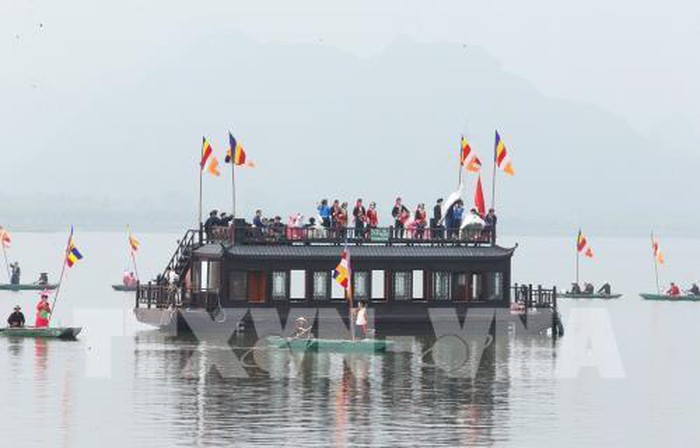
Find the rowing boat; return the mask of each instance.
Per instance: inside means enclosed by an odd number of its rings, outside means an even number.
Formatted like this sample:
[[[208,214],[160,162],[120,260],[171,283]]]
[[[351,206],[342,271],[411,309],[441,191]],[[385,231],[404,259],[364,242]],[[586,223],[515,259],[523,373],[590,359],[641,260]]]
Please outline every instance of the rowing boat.
[[[0,290],[20,291],[21,290],[53,290],[57,288],[58,284],[43,284],[45,285],[37,284],[0,284]]]
[[[335,339],[318,339],[314,338],[308,339],[304,339],[284,338],[276,336],[269,336],[267,340],[268,345],[277,348],[288,348],[295,351],[316,351],[339,352],[385,352],[393,345],[393,341],[374,339],[343,340]]]
[[[700,301],[700,295],[687,295],[673,296],[661,294],[641,293],[640,295],[643,299],[647,300],[664,301]]]
[[[566,293],[558,294],[558,298],[579,299],[617,299],[623,296],[621,294],[609,294],[597,293],[593,294],[579,293],[570,293]]]
[[[127,286],[122,284],[113,284],[112,287],[115,291],[130,292],[136,291],[137,288],[136,285],[131,286]]]
[[[78,335],[81,331],[83,327],[46,327],[42,328],[32,327],[22,327],[18,328],[0,328],[0,336],[11,337],[23,337],[44,338],[70,340],[75,340]]]

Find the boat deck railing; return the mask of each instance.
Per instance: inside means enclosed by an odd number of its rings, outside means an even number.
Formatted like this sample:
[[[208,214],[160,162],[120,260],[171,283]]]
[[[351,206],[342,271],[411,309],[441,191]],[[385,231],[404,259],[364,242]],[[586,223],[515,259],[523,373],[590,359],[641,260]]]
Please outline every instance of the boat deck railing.
[[[511,287],[511,305],[514,307],[520,307],[525,310],[534,309],[557,309],[557,293],[556,286],[550,289],[544,288],[540,285],[535,287],[531,284],[516,284]]]
[[[195,291],[189,291],[174,284],[166,284],[147,283],[137,285],[136,296],[136,308],[159,308],[182,307],[188,307],[212,309],[217,308],[220,295],[218,288]]]
[[[463,229],[447,229],[443,227],[431,228],[424,228],[414,227],[405,229],[392,227],[355,228],[351,227],[334,228],[316,227],[293,227],[281,224],[277,226],[271,225],[265,228],[259,228],[243,223],[237,223],[236,227],[214,227],[208,233],[200,231],[200,237],[204,243],[222,243],[250,245],[363,245],[367,244],[382,245],[495,245],[495,229],[480,227],[467,227]]]

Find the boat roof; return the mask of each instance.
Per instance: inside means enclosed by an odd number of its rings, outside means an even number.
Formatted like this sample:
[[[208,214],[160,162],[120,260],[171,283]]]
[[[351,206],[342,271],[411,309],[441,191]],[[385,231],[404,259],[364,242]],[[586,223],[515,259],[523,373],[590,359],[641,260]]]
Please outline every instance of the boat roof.
[[[359,245],[348,247],[351,257],[366,259],[395,259],[399,258],[416,259],[458,259],[469,258],[488,259],[507,258],[511,257],[517,247],[507,248],[495,245],[470,246],[464,245],[436,246],[388,245]],[[280,259],[319,258],[338,259],[344,246],[340,245],[234,245],[227,247],[221,244],[206,244],[193,251],[198,258],[222,258],[224,254],[228,257],[256,259]]]

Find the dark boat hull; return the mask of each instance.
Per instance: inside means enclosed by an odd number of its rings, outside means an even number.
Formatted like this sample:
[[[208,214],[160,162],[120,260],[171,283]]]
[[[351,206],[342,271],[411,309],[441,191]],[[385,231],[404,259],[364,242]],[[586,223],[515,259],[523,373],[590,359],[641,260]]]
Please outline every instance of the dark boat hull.
[[[58,284],[48,284],[44,285],[34,284],[0,284],[0,290],[20,291],[21,290],[53,290],[57,288]]]
[[[582,293],[578,294],[570,293],[564,293],[558,295],[559,298],[574,299],[602,299],[606,300],[613,299],[617,299],[622,297],[622,294],[588,294]]]
[[[690,295],[672,296],[660,294],[641,293],[640,295],[644,300],[663,301],[677,302],[679,301],[700,302],[700,296],[694,295]]]
[[[21,328],[4,328],[0,329],[0,336],[11,337],[24,337],[54,339],[72,340],[76,339],[78,335],[81,331],[83,327],[48,327],[44,328],[28,327],[23,327]]]
[[[115,284],[113,285],[112,286],[113,290],[123,292],[134,292],[137,290],[137,286],[126,286],[122,284]]]

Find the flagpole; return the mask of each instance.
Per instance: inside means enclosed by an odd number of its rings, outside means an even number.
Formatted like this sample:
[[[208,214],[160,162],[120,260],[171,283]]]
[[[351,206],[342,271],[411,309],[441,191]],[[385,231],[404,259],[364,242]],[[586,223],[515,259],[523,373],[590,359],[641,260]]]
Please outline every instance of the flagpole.
[[[64,252],[63,263],[60,275],[59,280],[51,307],[50,312],[48,319],[49,326],[55,311],[55,307],[59,296],[65,272],[66,267],[66,263],[68,252],[70,245],[73,233],[73,229],[71,226],[71,230],[68,241],[66,245],[66,249]]]
[[[5,245],[3,241],[0,241],[0,245],[2,245],[4,258],[8,277],[8,281],[12,282],[11,281],[11,273],[8,259]]]
[[[235,176],[235,169],[234,150],[235,149],[231,148],[231,158],[230,163],[231,161],[232,175],[232,212],[233,220],[232,225],[236,224],[235,223],[236,215],[236,199]]]
[[[575,247],[576,255],[576,283],[578,286],[579,282],[580,252],[578,248],[578,239],[581,235],[581,231],[579,229],[579,236],[576,241]]]
[[[201,241],[202,217],[203,188],[203,174],[202,176],[203,167],[201,161],[204,154],[204,145],[206,141],[205,136],[203,139],[202,148],[200,154],[200,162],[198,163],[199,179],[198,217],[198,233]]]
[[[496,209],[495,200],[496,188],[497,160],[496,146],[494,144],[493,172],[492,177],[492,195],[491,208]]]
[[[652,256],[654,261],[655,279],[656,284],[657,294],[661,295],[659,282],[658,267],[658,263],[657,256],[654,250],[652,251]],[[654,249],[655,245],[653,230],[653,228],[651,232],[651,236],[652,248]]]

